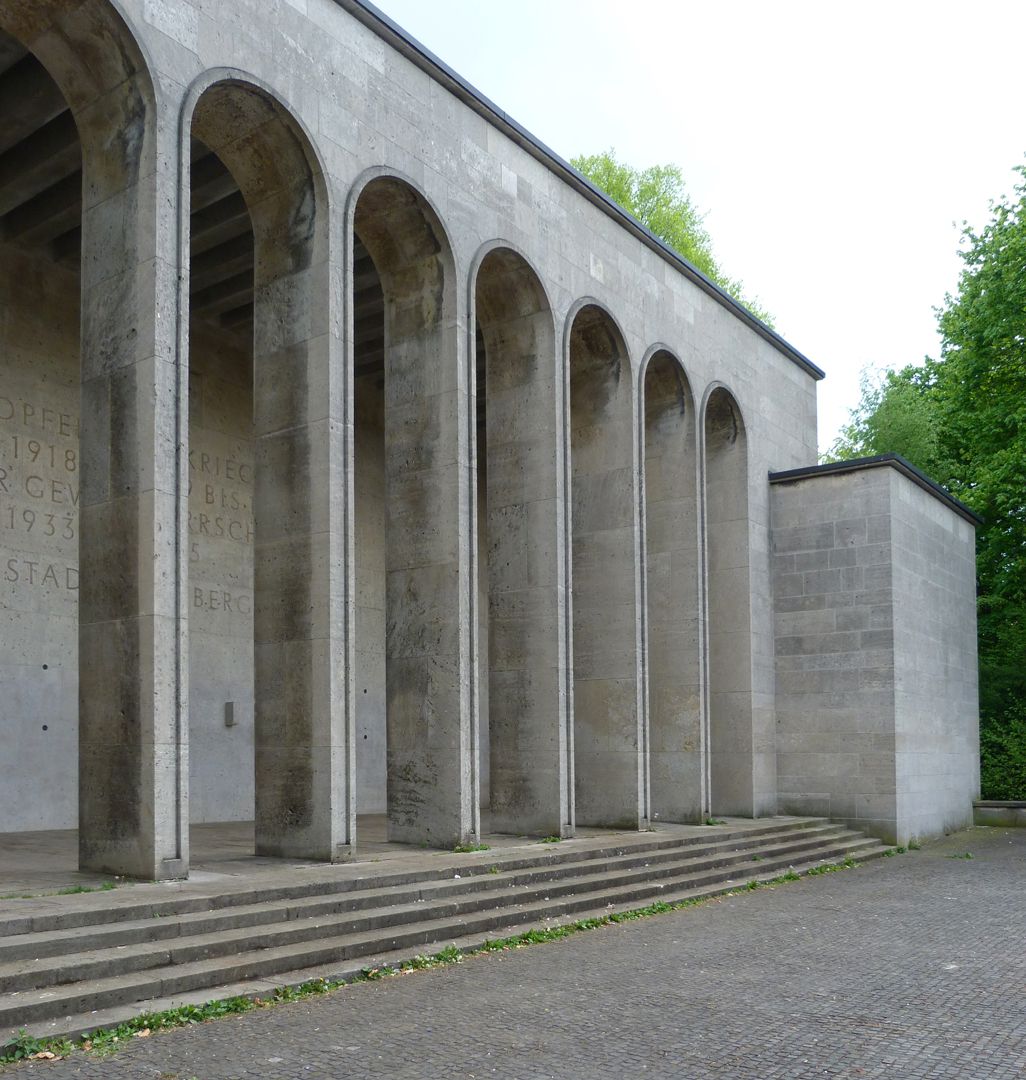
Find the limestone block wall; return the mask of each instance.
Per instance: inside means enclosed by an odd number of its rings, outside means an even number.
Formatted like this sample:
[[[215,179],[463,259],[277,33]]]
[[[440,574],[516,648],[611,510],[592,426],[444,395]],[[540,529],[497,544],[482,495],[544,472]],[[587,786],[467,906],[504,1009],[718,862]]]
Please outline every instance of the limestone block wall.
[[[910,835],[925,836],[972,825],[971,801],[979,796],[978,684],[974,526],[918,486],[892,474],[892,583],[895,619],[895,745],[899,820]]]
[[[970,824],[978,780],[978,715],[976,662],[974,528],[970,513],[896,457],[777,474],[771,478],[773,513],[773,592],[776,664],[777,767],[780,812],[821,815],[849,822],[896,843]]]

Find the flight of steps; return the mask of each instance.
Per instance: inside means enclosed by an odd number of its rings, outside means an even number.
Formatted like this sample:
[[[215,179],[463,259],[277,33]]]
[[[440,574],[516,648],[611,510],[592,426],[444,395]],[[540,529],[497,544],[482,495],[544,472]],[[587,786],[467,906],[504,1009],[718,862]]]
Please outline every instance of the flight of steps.
[[[21,1027],[38,1036],[75,1034],[120,1022],[136,1014],[245,993],[256,995],[316,977],[348,977],[366,967],[398,962],[454,943],[462,949],[525,929],[716,893],[852,856],[863,862],[887,850],[880,842],[822,819],[794,818],[692,831],[688,836],[654,832],[506,848],[467,855],[437,855],[437,863],[404,869],[399,859],[379,869],[369,863],[361,876],[255,880],[220,891],[135,900],[130,889],[109,894],[57,897],[40,909],[27,900],[20,915],[7,903],[0,915],[0,1045]]]

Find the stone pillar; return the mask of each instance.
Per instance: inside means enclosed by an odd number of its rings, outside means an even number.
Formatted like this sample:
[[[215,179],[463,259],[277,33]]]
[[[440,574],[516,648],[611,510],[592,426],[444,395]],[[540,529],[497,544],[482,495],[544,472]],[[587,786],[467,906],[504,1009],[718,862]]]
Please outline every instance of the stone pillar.
[[[473,838],[478,832],[476,773],[472,760],[471,701],[471,494],[473,481],[469,450],[469,382],[462,322],[457,315],[455,268],[440,225],[422,198],[401,181],[385,178],[371,181],[359,195],[354,228],[376,264],[385,296],[384,400],[386,517],[386,681],[389,838],[393,840],[450,847]]]
[[[479,271],[477,289],[478,313],[486,346],[486,381],[477,391],[485,394],[486,442],[486,560],[488,611],[488,709],[490,741],[491,825],[498,832],[569,835],[573,832],[568,777],[566,623],[565,562],[558,556],[565,532],[560,424],[562,398],[551,313],[538,280],[520,257],[506,250],[488,254]]]
[[[182,397],[176,353],[178,302],[177,151],[175,119],[160,115],[139,75],[109,89],[77,116],[83,147],[81,497],[79,667],[80,867],[153,880],[185,876],[188,866],[186,733],[184,729],[183,623],[180,602],[184,494],[179,491],[179,449]]]
[[[255,388],[254,436],[256,525],[254,558],[255,628],[256,808],[257,854],[339,861],[351,857],[355,821],[346,704],[345,567],[340,502],[345,497],[344,428],[341,415],[342,364],[331,362],[331,341],[314,327],[328,301],[327,259],[292,272],[274,273],[272,252],[278,239],[259,227],[256,232],[258,275],[255,308]]]
[[[577,824],[638,829],[648,824],[640,649],[640,528],[636,478],[636,444],[630,367],[625,347],[612,321],[600,308],[584,307],[574,319],[570,343],[570,401],[571,423],[574,754],[576,818]]]

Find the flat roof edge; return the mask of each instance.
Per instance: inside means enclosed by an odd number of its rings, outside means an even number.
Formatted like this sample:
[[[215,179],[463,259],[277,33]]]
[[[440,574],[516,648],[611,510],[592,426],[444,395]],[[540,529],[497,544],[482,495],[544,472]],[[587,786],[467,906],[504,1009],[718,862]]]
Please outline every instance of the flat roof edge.
[[[499,128],[527,152],[669,263],[691,282],[733,314],[816,381],[825,379],[825,372],[724,290],[665,243],[553,151],[368,0],[333,0],[340,6],[443,85],[466,104]]]
[[[868,470],[873,468],[886,467],[894,468],[918,486],[944,503],[956,513],[975,526],[986,524],[983,518],[906,459],[894,452],[870,457],[810,466],[801,468],[769,473],[770,484],[786,483],[809,478]]]

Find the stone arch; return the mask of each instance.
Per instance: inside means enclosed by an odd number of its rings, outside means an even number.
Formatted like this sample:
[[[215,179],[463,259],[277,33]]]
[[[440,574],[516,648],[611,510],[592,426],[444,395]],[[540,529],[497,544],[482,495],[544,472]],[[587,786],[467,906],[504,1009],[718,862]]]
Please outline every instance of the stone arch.
[[[735,396],[723,385],[715,385],[707,393],[703,414],[704,452],[705,551],[707,588],[709,798],[711,813],[752,815],[754,782],[750,565],[751,557],[748,481],[748,452],[746,426]]]
[[[404,178],[376,169],[357,180],[349,200],[355,280],[371,274],[378,281],[377,338],[371,339],[361,322],[363,301],[357,296],[350,330],[354,346],[357,488],[366,472],[370,442],[361,438],[361,425],[380,425],[377,442],[380,467],[364,505],[369,506],[376,489],[384,535],[379,639],[382,643],[388,835],[391,839],[450,847],[479,835],[476,757],[472,719],[472,629],[470,445],[470,384],[457,267],[444,225],[426,197]],[[363,529],[357,507],[357,593],[366,597],[374,576],[360,571],[361,559],[374,538]],[[357,657],[357,678],[363,685],[369,657]]]
[[[143,120],[156,104],[150,62],[114,0],[80,0],[74,4],[63,0],[13,0],[0,11],[0,30],[20,42],[46,69],[74,114],[84,142],[90,134],[111,145],[119,143],[123,150],[144,145],[147,133]],[[125,153],[111,156],[109,167],[135,170],[145,157]],[[152,155],[154,144],[150,141],[149,150]]]
[[[561,424],[562,386],[552,310],[540,278],[520,252],[496,242],[480,253],[471,281],[471,303],[476,316],[478,471],[481,583],[487,627],[479,682],[489,746],[489,799],[492,831],[567,836],[571,822],[567,758],[566,613],[560,552],[563,537]]]
[[[49,222],[64,221],[63,231],[46,241],[48,257],[76,277],[81,309],[76,375],[81,403],[76,453],[83,464],[76,496],[78,552],[69,558],[79,572],[77,665],[67,658],[79,686],[77,727],[79,859],[81,867],[146,878],[180,877],[187,869],[185,746],[180,720],[183,700],[179,530],[181,524],[174,487],[180,464],[176,437],[182,394],[175,367],[177,286],[176,199],[170,180],[177,172],[177,157],[143,51],[116,6],[108,0],[16,0],[0,9],[1,53],[15,39],[29,52],[4,74],[33,82],[33,63],[60,89],[49,113],[45,81],[4,113],[25,123],[43,106],[43,127],[32,133],[21,159],[26,178],[45,187],[30,203],[24,234],[44,235]],[[69,163],[69,145],[80,141],[80,160]]]
[[[574,778],[577,823],[586,825],[639,828],[647,821],[646,781],[640,645],[640,610],[639,535],[632,372],[624,337],[613,318],[598,304],[587,300],[575,306],[568,319],[566,342],[569,372],[571,501]]]
[[[641,421],[644,455],[644,492],[646,632],[649,720],[649,762],[652,820],[691,822],[702,820],[705,804],[705,776],[702,697],[698,485],[694,398],[682,363],[669,349],[658,345],[649,351],[641,368]]]
[[[348,769],[351,755],[346,689],[346,564],[337,540],[337,491],[345,491],[345,382],[339,365],[338,298],[332,295],[328,187],[312,144],[292,111],[266,88],[242,72],[209,72],[192,87],[182,117],[192,148],[192,202],[197,203],[209,185],[227,193],[207,210],[222,231],[220,244],[196,246],[203,208],[192,212],[192,272],[198,275],[201,258],[204,286],[191,291],[193,439],[214,438],[205,417],[205,375],[214,381],[219,410],[218,447],[228,434],[225,467],[233,447],[252,462],[252,485],[239,478],[197,476],[198,447],[192,447],[192,476],[216,496],[211,516],[252,531],[251,572],[244,556],[226,560],[214,541],[226,539],[217,524],[191,537],[193,577],[226,581],[214,607],[224,628],[229,584],[239,582],[242,598],[251,590],[250,621],[233,638],[222,630],[191,649],[197,675],[193,716],[211,721],[223,744],[226,736],[216,705],[236,689],[223,680],[239,679],[244,715],[251,694],[257,854],[338,861],[351,855],[356,824]],[[231,657],[245,642],[252,648],[252,681]],[[224,757],[224,767],[240,766],[242,751]],[[226,372],[226,356],[236,355],[235,371]],[[194,624],[208,613],[193,605]],[[194,487],[190,510],[201,514]],[[245,725],[236,738],[245,745]]]

